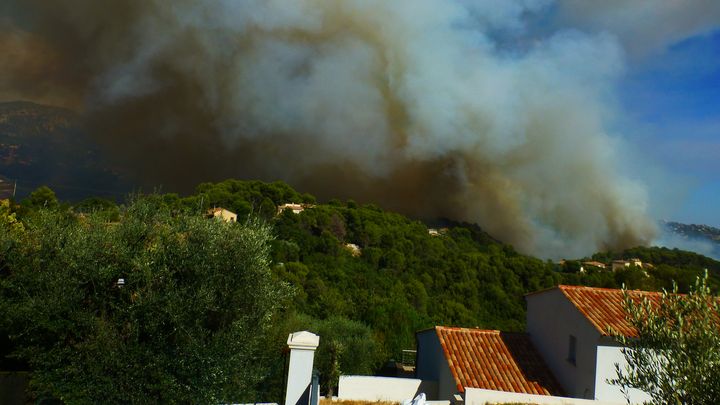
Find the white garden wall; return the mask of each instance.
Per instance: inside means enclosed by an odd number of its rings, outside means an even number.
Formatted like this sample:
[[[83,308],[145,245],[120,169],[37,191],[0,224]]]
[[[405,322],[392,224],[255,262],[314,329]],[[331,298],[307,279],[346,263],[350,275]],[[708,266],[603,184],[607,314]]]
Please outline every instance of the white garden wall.
[[[342,400],[390,401],[394,401],[401,402],[408,399],[412,399],[421,392],[426,394],[427,398],[435,398],[437,387],[437,383],[417,379],[386,377],[364,376],[341,376],[339,380],[338,398]]]
[[[620,405],[625,402],[608,402],[573,398],[538,395],[527,394],[471,388],[465,388],[465,405],[472,405],[498,404],[509,403],[537,404],[548,405]]]

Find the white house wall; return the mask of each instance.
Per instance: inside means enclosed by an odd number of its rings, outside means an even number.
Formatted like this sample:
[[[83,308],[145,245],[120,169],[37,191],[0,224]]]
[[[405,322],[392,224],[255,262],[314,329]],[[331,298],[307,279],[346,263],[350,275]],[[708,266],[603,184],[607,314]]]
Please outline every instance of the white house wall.
[[[446,400],[451,398],[457,391],[456,383],[452,375],[435,329],[430,329],[416,334],[417,344],[416,371],[416,378],[425,381],[437,381],[437,398],[428,397],[428,399],[435,399]]]
[[[622,347],[609,345],[601,345],[597,347],[597,368],[595,386],[595,395],[598,400],[621,402],[625,402],[626,398],[619,386],[609,384],[607,380],[616,378],[616,374],[615,363],[619,364],[621,369],[625,369],[627,363],[622,352]],[[643,392],[636,389],[629,389],[630,399],[630,403],[637,404],[650,401],[650,396]]]
[[[564,295],[560,290],[556,289],[533,294],[527,296],[527,330],[533,343],[568,396],[579,398],[593,399],[595,394],[595,373],[596,349],[600,334],[590,323]],[[574,365],[568,361],[568,348],[570,335],[576,336],[576,364]]]

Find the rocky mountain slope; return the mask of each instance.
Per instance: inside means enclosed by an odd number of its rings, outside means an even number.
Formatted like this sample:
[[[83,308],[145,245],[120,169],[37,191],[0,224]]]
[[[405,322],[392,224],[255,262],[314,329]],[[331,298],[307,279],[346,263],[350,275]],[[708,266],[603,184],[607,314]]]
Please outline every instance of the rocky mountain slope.
[[[678,235],[689,238],[698,238],[707,240],[714,243],[720,244],[720,229],[706,225],[692,224],[684,224],[676,222],[664,222],[664,226]]]
[[[41,185],[49,185],[62,199],[75,200],[91,195],[114,196],[122,196],[127,189],[119,175],[107,164],[107,160],[100,147],[81,128],[80,119],[76,113],[65,109],[40,105],[28,102],[0,102],[0,177],[4,178],[3,184],[17,183],[18,197],[22,197]]]
[[[668,233],[679,239],[689,244],[684,248],[692,248],[692,244],[698,244],[699,246],[693,250],[701,250],[701,252],[716,258],[720,258],[720,229],[711,226],[699,224],[686,224],[664,220],[661,224],[664,230]]]

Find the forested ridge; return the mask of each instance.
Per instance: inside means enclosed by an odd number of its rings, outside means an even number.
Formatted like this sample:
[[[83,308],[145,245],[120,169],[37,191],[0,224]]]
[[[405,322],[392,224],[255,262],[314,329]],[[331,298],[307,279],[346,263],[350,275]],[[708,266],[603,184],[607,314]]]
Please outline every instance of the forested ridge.
[[[378,371],[387,360],[398,357],[402,349],[414,348],[414,331],[438,325],[476,327],[509,331],[523,331],[525,321],[524,294],[562,284],[636,288],[654,290],[671,287],[674,279],[683,291],[707,267],[712,285],[717,289],[720,263],[700,255],[675,249],[638,247],[620,252],[605,252],[559,264],[521,254],[486,233],[478,225],[445,221],[445,227],[431,231],[424,223],[370,204],[360,205],[351,200],[319,202],[311,195],[299,193],[283,182],[226,180],[222,182],[200,184],[193,195],[155,194],[141,197],[149,204],[179,215],[205,215],[212,207],[223,207],[238,214],[238,223],[257,216],[271,226],[270,267],[273,277],[289,285],[284,307],[266,343],[269,358],[281,349],[289,331],[305,328],[321,333],[320,369],[324,380],[330,380],[338,373],[369,373]],[[77,216],[91,215],[111,223],[123,221],[123,205],[96,198],[73,204],[58,202],[50,190],[42,187],[7,212],[21,223],[39,211],[51,209]],[[583,272],[578,271],[581,261],[594,260],[609,264],[612,260],[632,257],[653,264],[651,268],[630,267],[616,272],[589,267]],[[297,214],[288,209],[278,211],[278,206],[290,202],[303,204],[304,210]],[[278,381],[278,374],[269,373],[266,381]]]

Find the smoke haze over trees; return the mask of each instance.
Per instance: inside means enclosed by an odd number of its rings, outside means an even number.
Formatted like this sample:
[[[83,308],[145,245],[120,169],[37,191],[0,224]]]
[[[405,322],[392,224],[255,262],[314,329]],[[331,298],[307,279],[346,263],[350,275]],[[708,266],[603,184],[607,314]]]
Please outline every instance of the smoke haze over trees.
[[[10,56],[0,63],[0,98],[25,98],[73,107],[83,112],[88,130],[113,152],[115,159],[140,180],[184,191],[201,181],[231,177],[282,179],[322,197],[352,197],[420,217],[445,217],[477,223],[492,234],[526,252],[544,256],[579,256],[603,248],[621,248],[650,242],[656,229],[647,214],[648,200],[645,186],[624,172],[617,152],[623,143],[614,132],[618,111],[612,90],[624,69],[625,47],[633,54],[659,48],[676,38],[702,31],[718,12],[714,3],[705,8],[698,25],[675,26],[670,36],[653,38],[651,49],[643,50],[627,40],[680,12],[691,16],[699,10],[695,5],[676,10],[662,5],[646,25],[624,25],[599,5],[595,13],[582,12],[573,1],[507,1],[503,2],[439,1],[210,1],[200,0],[164,1],[10,0],[0,7],[0,43]],[[559,20],[553,32],[535,33],[533,24],[550,7],[560,8]]]

